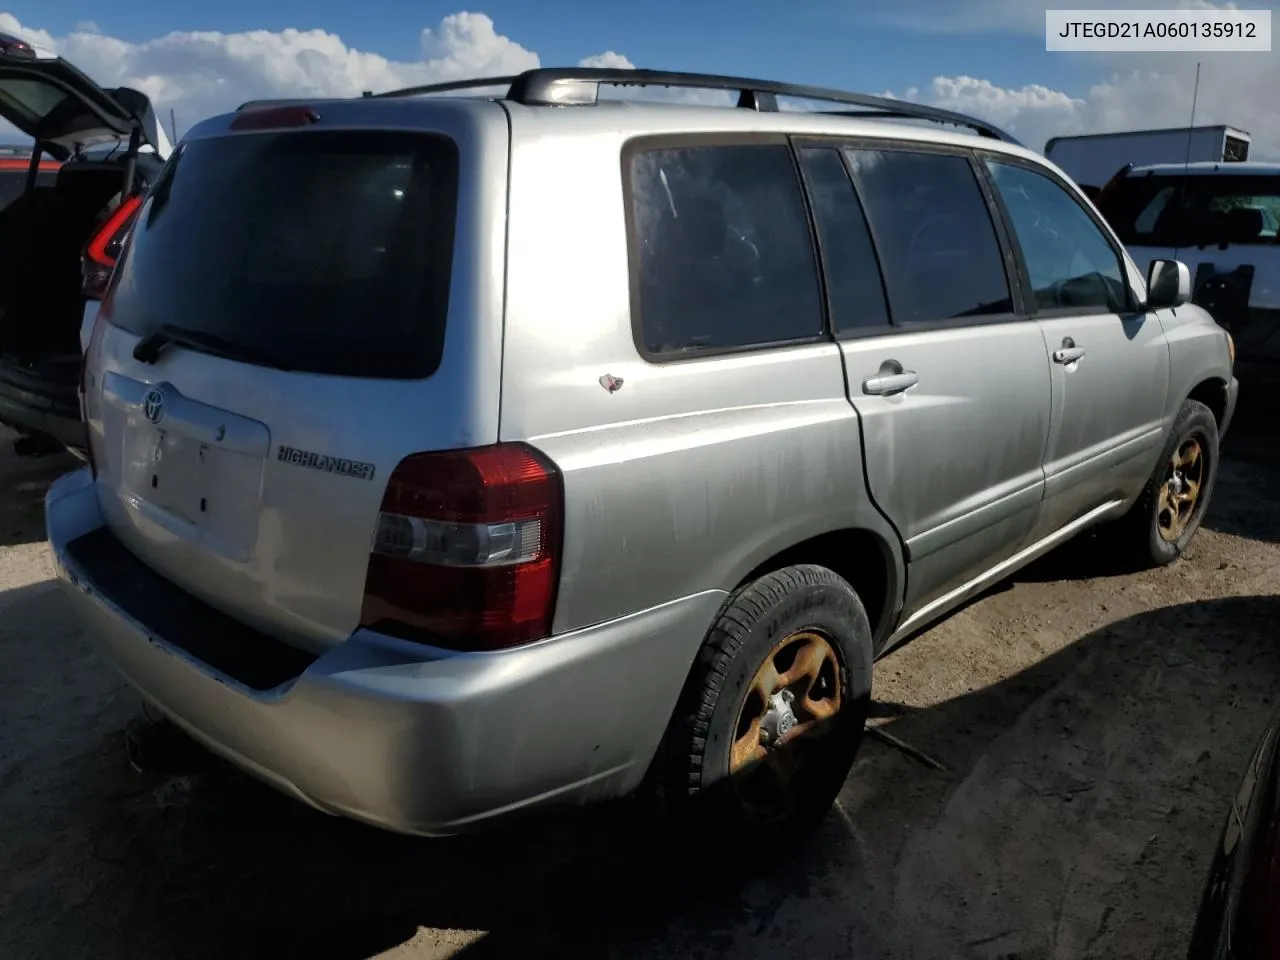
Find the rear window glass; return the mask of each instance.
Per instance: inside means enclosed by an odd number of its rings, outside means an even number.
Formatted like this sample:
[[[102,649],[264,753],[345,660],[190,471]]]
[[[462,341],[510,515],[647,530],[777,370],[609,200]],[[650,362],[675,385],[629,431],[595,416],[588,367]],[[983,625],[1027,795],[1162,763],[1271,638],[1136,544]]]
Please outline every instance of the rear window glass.
[[[0,209],[5,208],[16,199],[25,191],[27,175],[26,170],[0,170]],[[36,186],[54,186],[56,176],[54,172],[37,173]]]
[[[1129,176],[1115,184],[1102,200],[1100,208],[1124,244],[1139,246],[1186,247],[1225,244],[1275,244],[1280,230],[1280,175],[1170,175]]]
[[[168,324],[218,340],[272,365],[308,372],[375,378],[422,378],[434,372],[442,355],[456,209],[457,151],[452,141],[439,136],[361,131],[242,135],[187,142],[161,174],[138,220],[112,299],[112,323],[142,336]]]

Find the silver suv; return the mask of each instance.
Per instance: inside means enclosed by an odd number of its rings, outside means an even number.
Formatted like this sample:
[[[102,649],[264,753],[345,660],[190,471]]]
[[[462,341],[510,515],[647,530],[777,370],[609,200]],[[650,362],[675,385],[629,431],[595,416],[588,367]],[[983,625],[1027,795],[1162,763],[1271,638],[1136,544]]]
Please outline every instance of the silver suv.
[[[1146,281],[1088,201],[1059,171],[985,122],[898,101],[725,77],[575,68],[338,101],[257,103],[198,125],[179,147],[147,197],[92,332],[83,379],[91,464],[59,480],[47,495],[48,534],[59,571],[106,657],[167,717],[216,752],[314,807],[407,833],[446,835],[524,810],[636,794],[740,830],[797,830],[822,817],[844,782],[863,731],[875,657],[1015,569],[1099,521],[1118,520],[1115,540],[1148,564],[1170,563],[1184,550],[1205,512],[1236,393],[1229,336],[1188,299],[1187,268],[1159,260]],[[658,85],[731,91],[738,109],[601,99],[601,85]],[[777,109],[789,95],[832,112]],[[501,82],[502,96],[467,96]]]

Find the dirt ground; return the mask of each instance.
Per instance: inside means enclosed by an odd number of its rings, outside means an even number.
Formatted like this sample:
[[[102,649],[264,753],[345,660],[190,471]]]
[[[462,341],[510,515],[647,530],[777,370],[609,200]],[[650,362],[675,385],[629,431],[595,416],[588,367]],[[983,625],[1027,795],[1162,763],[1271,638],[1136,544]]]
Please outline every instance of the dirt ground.
[[[324,816],[286,799],[194,749],[172,755],[164,771],[137,772],[125,756],[125,729],[141,720],[139,702],[97,658],[51,582],[41,531],[42,490],[70,461],[0,459],[0,927],[0,958],[388,957],[593,956],[616,958],[1165,958],[1182,956],[1211,852],[1239,776],[1272,708],[1280,666],[1273,625],[1280,619],[1280,458],[1275,437],[1239,423],[1205,527],[1184,560],[1165,571],[1126,575],[1089,538],[1065,547],[882,661],[875,678],[876,724],[945,768],[937,769],[879,739],[869,737],[835,811],[813,842],[794,850],[760,851],[762,873],[747,880],[716,873],[697,847],[642,858],[617,824],[604,828],[584,816],[499,835],[448,841],[411,841]]]

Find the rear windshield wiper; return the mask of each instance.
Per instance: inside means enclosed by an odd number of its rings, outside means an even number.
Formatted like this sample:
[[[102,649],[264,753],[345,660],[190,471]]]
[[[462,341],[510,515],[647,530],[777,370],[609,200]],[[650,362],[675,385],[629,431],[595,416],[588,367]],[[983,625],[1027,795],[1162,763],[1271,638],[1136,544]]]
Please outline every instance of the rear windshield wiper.
[[[167,346],[176,345],[228,359],[246,363],[283,369],[289,369],[286,365],[265,354],[239,345],[210,333],[183,328],[172,324],[165,324],[142,338],[133,349],[134,360],[153,365]]]

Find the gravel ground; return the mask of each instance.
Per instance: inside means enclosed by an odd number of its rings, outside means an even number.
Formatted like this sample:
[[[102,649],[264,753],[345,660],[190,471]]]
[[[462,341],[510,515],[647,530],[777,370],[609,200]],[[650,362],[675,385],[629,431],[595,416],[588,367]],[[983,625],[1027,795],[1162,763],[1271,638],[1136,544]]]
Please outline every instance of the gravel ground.
[[[811,843],[798,849],[760,852],[761,873],[747,880],[718,874],[696,847],[641,858],[622,828],[578,821],[458,841],[410,841],[318,814],[257,784],[195,748],[167,750],[161,767],[136,771],[124,753],[125,729],[142,721],[138,701],[97,658],[51,582],[41,531],[41,498],[48,480],[73,464],[61,458],[18,460],[0,453],[0,824],[0,957],[132,958],[257,956],[434,958],[539,955],[632,958],[1160,958],[1182,956],[1210,854],[1231,795],[1272,705],[1280,664],[1270,628],[1280,617],[1280,464],[1274,436],[1242,423],[1231,437],[1237,458],[1224,463],[1211,513],[1187,557],[1166,571],[1125,574],[1088,538],[1067,546],[883,660],[876,677],[876,725],[936,761],[939,770],[877,738],[868,738],[836,811]]]

